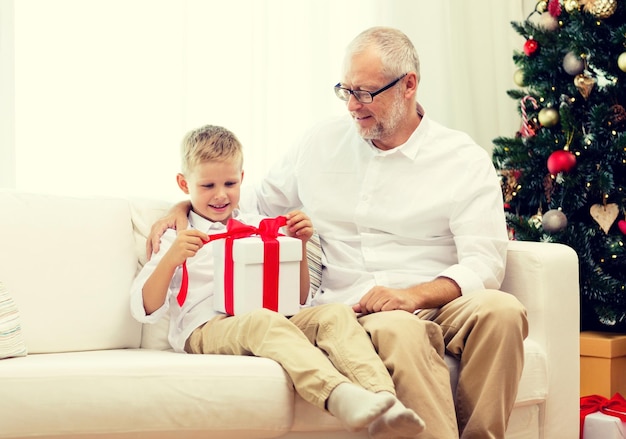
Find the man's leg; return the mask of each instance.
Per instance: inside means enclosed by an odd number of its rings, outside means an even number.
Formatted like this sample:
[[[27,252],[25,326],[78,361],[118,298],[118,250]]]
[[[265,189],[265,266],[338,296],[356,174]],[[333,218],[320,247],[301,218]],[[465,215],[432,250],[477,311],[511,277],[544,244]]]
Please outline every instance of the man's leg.
[[[458,430],[450,385],[450,377],[448,369],[443,359],[444,347],[441,329],[432,322],[421,320],[412,314],[404,311],[388,311],[370,314],[360,317],[359,322],[368,333],[379,355],[392,377],[398,399],[407,407],[415,411],[426,422],[426,430],[418,437],[425,439],[458,439]]]
[[[528,332],[528,324],[525,309],[515,297],[509,294],[494,290],[486,290],[458,298],[438,310],[425,310],[418,314],[421,318],[427,318],[439,324],[443,331],[447,352],[460,359],[459,379],[456,394],[457,416],[462,439],[503,439],[516,396],[524,362],[523,341]]]
[[[395,396],[394,384],[386,367],[376,352],[368,334],[358,321],[356,315],[350,306],[337,303],[305,308],[291,318],[292,323],[299,327],[311,342],[325,352],[335,367],[353,382],[372,392],[385,392]],[[414,437],[424,430],[424,422],[414,411],[405,407],[399,399],[395,399],[395,404],[368,428],[371,439],[390,439]]]

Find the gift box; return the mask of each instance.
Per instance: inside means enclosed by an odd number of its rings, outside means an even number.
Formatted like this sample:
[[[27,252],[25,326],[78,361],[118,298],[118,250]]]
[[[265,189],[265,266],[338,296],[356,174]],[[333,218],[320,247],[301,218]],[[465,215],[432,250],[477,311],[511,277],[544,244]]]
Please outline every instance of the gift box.
[[[598,394],[608,398],[617,393],[626,394],[626,335],[602,332],[588,331],[582,331],[580,335],[580,395]]]
[[[616,393],[610,400],[600,395],[593,395],[585,396],[580,398],[580,439],[622,439],[626,437],[626,400],[621,394]]]
[[[585,439],[621,439],[626,438],[626,422],[621,421],[618,417],[612,416],[600,412],[596,412],[586,416],[584,424],[582,438]]]
[[[231,273],[228,273],[228,261],[227,240],[221,239],[212,242],[215,264],[214,299],[214,309],[227,314],[235,315],[261,308],[268,308],[287,316],[296,314],[300,308],[300,262],[302,258],[302,241],[291,237],[281,236],[274,239],[278,242],[278,257],[274,267],[268,270],[266,258],[266,247],[268,243],[258,236],[252,236],[232,240],[232,254]],[[232,275],[231,291],[229,292],[228,281]]]

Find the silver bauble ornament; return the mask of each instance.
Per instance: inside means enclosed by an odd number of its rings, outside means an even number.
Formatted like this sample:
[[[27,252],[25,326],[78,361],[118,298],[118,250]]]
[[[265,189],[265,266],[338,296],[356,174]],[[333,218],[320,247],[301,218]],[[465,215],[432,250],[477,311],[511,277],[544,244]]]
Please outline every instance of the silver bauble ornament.
[[[556,125],[559,121],[559,112],[554,108],[543,108],[538,112],[538,117],[539,123],[543,126],[548,128]]]
[[[543,214],[542,221],[542,227],[544,231],[549,233],[553,233],[561,231],[566,227],[568,222],[565,214],[561,211],[557,209],[552,209]]]
[[[563,60],[563,70],[570,75],[574,76],[579,74],[583,72],[584,68],[584,61],[577,55],[573,52],[568,52],[565,56]]]
[[[548,12],[544,12],[540,15],[539,22],[539,27],[549,31],[553,31],[559,28],[559,21]]]
[[[538,24],[540,28],[551,31],[559,29],[559,21],[555,18],[548,12],[543,12],[539,17],[539,22]]]
[[[626,52],[622,52],[619,56],[617,62],[618,66],[621,71],[626,72]]]

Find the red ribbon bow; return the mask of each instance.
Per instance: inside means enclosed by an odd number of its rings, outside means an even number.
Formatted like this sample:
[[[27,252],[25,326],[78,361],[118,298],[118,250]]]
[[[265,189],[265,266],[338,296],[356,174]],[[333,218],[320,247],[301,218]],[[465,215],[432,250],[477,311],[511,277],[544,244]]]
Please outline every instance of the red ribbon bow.
[[[626,400],[621,394],[617,393],[610,399],[608,399],[599,395],[593,395],[582,397],[580,399],[580,439],[582,439],[584,423],[585,417],[589,414],[599,412],[612,416],[618,417],[621,421],[626,422]]]
[[[280,236],[278,229],[286,224],[286,217],[280,216],[275,218],[266,218],[261,221],[258,228],[244,224],[232,218],[227,221],[227,232],[218,234],[210,235],[204,244],[219,239],[225,239],[225,268],[224,272],[225,304],[225,310],[227,314],[234,315],[233,273],[233,260],[232,253],[234,240],[259,234],[264,243],[263,288],[263,306],[274,311],[278,311],[278,294],[279,244],[276,238]],[[188,273],[185,261],[183,262],[181,287],[177,297],[178,304],[182,307],[185,301],[188,290]]]

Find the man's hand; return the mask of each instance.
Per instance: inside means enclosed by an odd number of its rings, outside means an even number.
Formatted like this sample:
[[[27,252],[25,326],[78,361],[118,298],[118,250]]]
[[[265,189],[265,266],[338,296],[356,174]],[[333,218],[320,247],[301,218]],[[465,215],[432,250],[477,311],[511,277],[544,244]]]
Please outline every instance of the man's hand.
[[[357,313],[367,314],[381,311],[402,310],[413,313],[418,307],[417,302],[411,296],[407,290],[403,289],[396,289],[380,286],[375,286],[366,293],[357,304],[353,305],[353,310]]]
[[[375,312],[395,310],[404,310],[412,313],[418,309],[437,308],[442,306],[461,296],[461,289],[455,281],[446,277],[438,277],[432,281],[427,282],[403,289],[395,289],[382,286],[375,286],[366,293],[357,304],[353,305],[353,310],[358,313],[366,314]]]
[[[187,229],[188,223],[187,215],[190,209],[190,203],[187,201],[183,201],[173,206],[168,212],[166,216],[156,221],[152,226],[146,242],[146,256],[149,261],[153,253],[158,253],[160,246],[160,239],[167,229],[171,228],[178,231]]]

